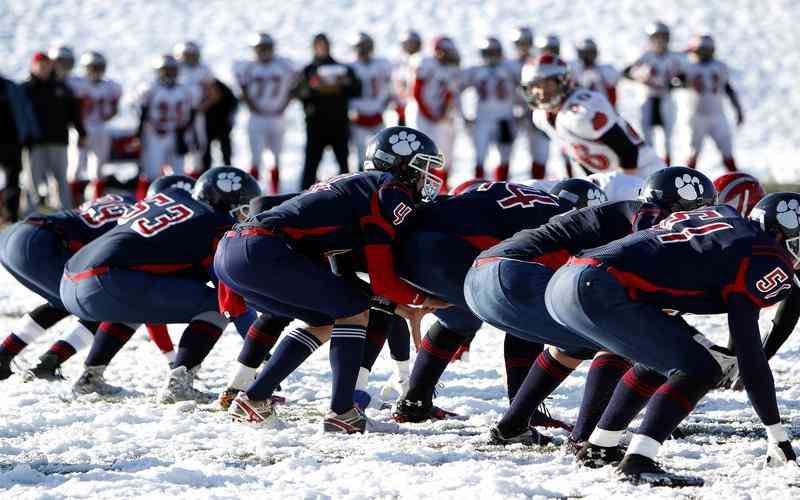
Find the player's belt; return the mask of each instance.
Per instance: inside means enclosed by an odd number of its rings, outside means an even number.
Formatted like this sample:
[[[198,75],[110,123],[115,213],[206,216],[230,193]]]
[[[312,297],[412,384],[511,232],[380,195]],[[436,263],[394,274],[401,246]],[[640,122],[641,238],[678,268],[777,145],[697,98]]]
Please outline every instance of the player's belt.
[[[503,259],[502,257],[496,256],[489,257],[479,258],[475,260],[472,266],[474,268],[478,268],[491,263],[496,262]]]
[[[602,260],[594,258],[571,257],[567,262],[568,265],[589,265],[595,267],[601,267],[604,263]]]
[[[231,230],[226,232],[224,236],[226,238],[246,237],[259,236],[272,236],[280,234],[272,229],[260,227],[253,227],[237,230]]]
[[[52,232],[54,235],[62,240],[64,246],[70,251],[74,253],[81,249],[85,245],[84,241],[68,239],[62,228],[45,219],[35,218],[24,219],[23,223],[43,228]]]

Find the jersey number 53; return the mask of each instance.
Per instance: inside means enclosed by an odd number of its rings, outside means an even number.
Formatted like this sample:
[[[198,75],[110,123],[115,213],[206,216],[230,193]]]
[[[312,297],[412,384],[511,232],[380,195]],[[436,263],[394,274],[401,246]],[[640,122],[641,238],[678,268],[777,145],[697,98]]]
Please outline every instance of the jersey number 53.
[[[119,220],[119,224],[124,224],[132,221],[130,225],[132,230],[144,237],[149,238],[173,226],[190,219],[194,214],[193,210],[183,204],[177,203],[171,198],[163,193],[159,193],[147,199],[137,202],[134,206],[132,211]],[[156,207],[164,208],[151,216],[145,216],[147,212]]]

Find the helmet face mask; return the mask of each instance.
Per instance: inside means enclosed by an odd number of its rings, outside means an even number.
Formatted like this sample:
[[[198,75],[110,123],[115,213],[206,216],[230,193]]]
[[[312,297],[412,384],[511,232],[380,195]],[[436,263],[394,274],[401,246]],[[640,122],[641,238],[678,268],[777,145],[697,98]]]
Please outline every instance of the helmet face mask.
[[[563,102],[568,92],[568,84],[563,76],[553,76],[534,80],[520,87],[522,94],[529,106],[539,109],[550,111],[557,109]]]
[[[421,201],[426,202],[434,201],[441,189],[443,184],[443,180],[432,172],[433,169],[441,169],[444,165],[444,156],[440,153],[436,155],[416,154],[409,163],[409,167],[418,172],[417,191],[421,196]]]

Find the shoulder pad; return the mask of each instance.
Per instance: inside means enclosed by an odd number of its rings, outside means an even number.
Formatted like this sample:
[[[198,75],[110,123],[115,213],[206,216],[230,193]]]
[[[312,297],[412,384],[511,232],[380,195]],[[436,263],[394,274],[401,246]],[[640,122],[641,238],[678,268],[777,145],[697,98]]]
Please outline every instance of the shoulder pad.
[[[570,96],[557,116],[557,124],[578,137],[591,140],[597,139],[607,132],[617,121],[617,115],[606,97],[600,93],[583,89],[578,89]]]

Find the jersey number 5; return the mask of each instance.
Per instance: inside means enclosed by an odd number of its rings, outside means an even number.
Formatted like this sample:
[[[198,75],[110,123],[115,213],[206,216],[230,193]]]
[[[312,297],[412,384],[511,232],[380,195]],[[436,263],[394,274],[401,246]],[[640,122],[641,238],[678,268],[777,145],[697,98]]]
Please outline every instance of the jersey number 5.
[[[657,229],[670,231],[658,235],[658,239],[663,243],[669,243],[684,242],[690,240],[695,237],[707,235],[719,231],[733,228],[730,224],[722,222],[711,222],[705,224],[680,228],[680,224],[692,219],[702,221],[710,221],[724,217],[720,213],[714,210],[704,209],[691,211],[675,212],[658,224]]]

